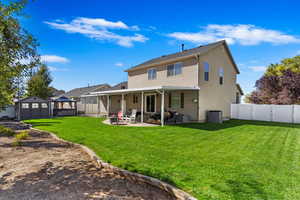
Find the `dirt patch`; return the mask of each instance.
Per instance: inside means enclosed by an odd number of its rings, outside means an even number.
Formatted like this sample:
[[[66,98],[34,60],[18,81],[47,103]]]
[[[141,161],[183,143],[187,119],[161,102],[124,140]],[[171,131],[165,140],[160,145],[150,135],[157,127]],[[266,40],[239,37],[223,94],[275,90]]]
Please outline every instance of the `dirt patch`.
[[[81,199],[103,199],[107,200],[132,199],[158,199],[162,200],[167,199],[174,199],[168,194],[147,184],[138,184],[124,178],[106,169],[99,169],[86,153],[81,150],[81,148],[55,140],[47,134],[36,131],[30,131],[30,139],[22,141],[21,146],[17,147],[12,147],[13,137],[0,137],[0,200],[16,200],[29,199],[33,200],[48,199],[70,199],[74,200]]]

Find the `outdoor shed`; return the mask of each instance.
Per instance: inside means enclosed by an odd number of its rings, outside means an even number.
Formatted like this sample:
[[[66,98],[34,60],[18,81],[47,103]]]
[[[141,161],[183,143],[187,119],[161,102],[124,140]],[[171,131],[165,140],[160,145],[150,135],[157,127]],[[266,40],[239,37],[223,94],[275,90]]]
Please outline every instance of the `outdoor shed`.
[[[15,107],[17,119],[20,120],[32,119],[41,118],[48,118],[51,116],[50,113],[51,108],[50,107],[50,101],[42,99],[38,97],[32,96],[33,97],[29,97],[19,100],[21,101],[16,102]]]

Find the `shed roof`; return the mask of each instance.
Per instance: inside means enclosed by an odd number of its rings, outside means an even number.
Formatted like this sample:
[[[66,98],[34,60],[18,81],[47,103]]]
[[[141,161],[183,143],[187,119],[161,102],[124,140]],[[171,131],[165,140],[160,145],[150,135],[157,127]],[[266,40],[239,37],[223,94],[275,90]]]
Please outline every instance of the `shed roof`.
[[[20,102],[27,103],[47,103],[50,101],[34,96],[30,96],[32,97],[28,97],[21,99],[20,98]]]
[[[216,42],[194,48],[188,49],[181,52],[173,53],[174,54],[163,55],[163,56],[151,59],[145,62],[125,70],[127,72],[132,71],[138,69],[149,67],[155,65],[177,59],[186,58],[205,53],[214,48],[221,45],[224,45],[230,59],[237,73],[239,74],[239,71],[237,66],[232,56],[225,40],[221,40],[221,41]]]
[[[60,97],[53,100],[55,102],[76,102],[73,100],[69,99],[69,98],[64,96],[60,96]]]

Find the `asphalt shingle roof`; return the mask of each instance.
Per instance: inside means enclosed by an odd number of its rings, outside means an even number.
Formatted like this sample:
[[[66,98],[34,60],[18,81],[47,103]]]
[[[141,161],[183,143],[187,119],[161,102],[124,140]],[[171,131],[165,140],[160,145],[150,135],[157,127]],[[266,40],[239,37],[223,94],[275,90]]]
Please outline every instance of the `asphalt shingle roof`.
[[[104,90],[107,88],[110,88],[110,85],[106,84],[98,84],[100,85],[88,86],[89,87],[76,88],[69,91],[64,94],[60,95],[62,96],[69,97],[67,98],[76,97],[80,97],[82,95],[87,94],[91,92],[96,92]]]
[[[133,70],[140,68],[142,68],[157,64],[161,63],[162,62],[178,58],[195,55],[201,54],[206,52],[220,45],[222,45],[224,44],[229,54],[230,59],[232,60],[233,64],[239,74],[239,71],[235,64],[231,54],[229,50],[225,40],[221,40],[223,41],[220,41],[202,46],[185,50],[184,51],[166,55],[159,57],[151,59],[145,62],[138,65],[132,67],[126,70],[127,72]]]

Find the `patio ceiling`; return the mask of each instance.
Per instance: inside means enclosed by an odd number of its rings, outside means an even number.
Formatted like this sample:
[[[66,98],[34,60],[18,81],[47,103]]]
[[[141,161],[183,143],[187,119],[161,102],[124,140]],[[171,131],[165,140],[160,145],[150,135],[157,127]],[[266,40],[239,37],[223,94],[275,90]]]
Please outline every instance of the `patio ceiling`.
[[[97,96],[114,95],[130,93],[142,92],[159,91],[164,91],[181,90],[200,90],[200,88],[198,87],[190,87],[172,86],[157,86],[155,87],[137,88],[126,89],[116,90],[112,90],[96,92],[90,92],[92,93],[85,95],[80,96],[82,97],[95,96]]]

